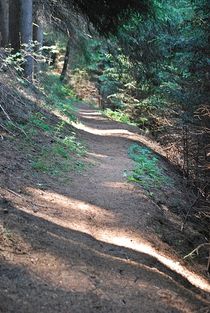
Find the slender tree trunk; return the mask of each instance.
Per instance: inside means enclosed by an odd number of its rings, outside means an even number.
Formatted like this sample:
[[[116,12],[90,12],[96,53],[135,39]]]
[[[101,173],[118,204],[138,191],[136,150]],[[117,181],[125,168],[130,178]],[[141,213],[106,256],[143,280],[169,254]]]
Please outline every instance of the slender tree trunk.
[[[0,37],[1,38],[0,45],[1,46],[5,47],[8,43],[9,39],[9,1],[7,0],[0,0],[0,28],[1,32]]]
[[[40,24],[39,20],[37,16],[35,19],[35,22],[33,26],[33,40],[36,44],[35,48],[35,52],[40,53],[41,55],[40,49],[43,45],[43,29],[41,23]],[[40,64],[35,59],[34,66],[34,75],[35,75],[39,72],[40,68]]]
[[[37,42],[38,43],[37,48],[38,51],[43,45],[43,30],[41,25],[38,20],[36,20],[34,25],[33,28],[33,40]]]
[[[9,0],[9,42],[15,53],[16,52],[20,49],[20,1],[18,0]]]
[[[210,125],[210,115],[209,117],[208,115],[203,117],[203,124],[206,131],[206,134],[204,135],[205,153],[205,163],[204,167],[206,184],[205,192],[205,196],[207,200],[207,203],[210,203]],[[207,108],[210,112],[210,106],[209,106]]]
[[[27,53],[26,59],[24,67],[24,75],[27,79],[32,80],[33,70],[33,59],[31,55],[31,48],[30,46],[32,42],[33,38],[33,29],[32,25],[33,21],[33,0],[21,0],[21,16],[20,20],[21,38],[21,43],[27,46],[26,47],[25,49]]]
[[[70,54],[70,46],[71,42],[70,38],[69,38],[67,43],[65,56],[64,61],[62,72],[60,78],[61,81],[65,81],[63,80],[65,79],[68,67]]]

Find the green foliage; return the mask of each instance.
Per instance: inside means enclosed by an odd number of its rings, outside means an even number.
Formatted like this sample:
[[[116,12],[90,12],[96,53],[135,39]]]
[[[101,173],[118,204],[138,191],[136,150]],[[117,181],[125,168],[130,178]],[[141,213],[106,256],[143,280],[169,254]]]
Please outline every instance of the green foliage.
[[[135,162],[135,166],[131,173],[128,173],[127,177],[129,181],[138,183],[142,186],[148,191],[152,188],[159,188],[170,181],[169,177],[165,175],[164,170],[160,167],[160,163],[158,158],[150,149],[134,144],[129,147],[128,154],[131,159]]]
[[[154,15],[149,18],[143,18],[139,14],[135,14],[118,29],[117,36],[111,37],[107,40],[96,38],[84,38],[80,55],[84,55],[82,63],[77,65],[87,69],[92,76],[98,76],[98,83],[104,106],[117,110],[117,116],[120,110],[129,115],[129,119],[136,121],[143,129],[150,119],[151,114],[161,116],[175,107],[192,114],[200,104],[207,103],[210,96],[209,79],[209,42],[210,8],[209,1],[185,0],[174,1],[170,0],[163,1],[159,0],[153,0]]]
[[[86,155],[86,149],[83,144],[79,142],[74,132],[68,130],[68,125],[66,122],[62,121],[53,126],[44,114],[40,112],[39,113],[32,115],[27,124],[18,125],[27,135],[20,145],[20,148],[32,156],[32,167],[34,170],[43,172],[55,176],[64,176],[66,172],[73,171],[80,171],[85,168],[85,163],[81,160],[77,159]],[[50,140],[47,140],[44,147],[39,142],[40,134],[44,135],[45,133]]]
[[[23,64],[25,63],[25,59],[23,53],[20,52],[12,53],[12,49],[6,49],[7,55],[3,61],[4,61],[4,67],[10,67],[14,68],[17,72],[21,74],[23,71]]]
[[[121,111],[114,111],[110,109],[107,109],[103,111],[103,114],[109,118],[119,122],[131,125],[135,125],[135,124],[133,121],[132,123],[128,115],[128,114],[125,113]]]
[[[40,63],[43,64],[50,60],[50,57],[51,53],[58,52],[58,48],[57,45],[49,46],[44,46],[40,47],[40,43],[36,41],[33,41],[28,44],[21,44],[19,51],[15,52],[13,48],[9,47],[3,49],[4,53],[3,57],[1,57],[1,61],[2,65],[0,69],[0,72],[2,68],[4,70],[10,68],[11,68],[16,71],[16,72],[19,76],[18,79],[23,85],[27,85],[28,81],[23,78],[22,79],[22,75],[24,70],[24,65],[26,62],[28,57],[31,56],[36,63]]]
[[[70,87],[69,85],[66,85],[61,82],[59,78],[59,75],[53,74],[46,74],[41,82],[43,91],[45,93],[47,101],[47,106],[48,106],[52,109],[56,109],[60,111],[60,113],[61,113],[67,117],[68,117],[69,122],[74,121],[76,121],[75,114],[75,107],[73,107],[73,103],[78,100],[77,99],[73,91]]]
[[[33,112],[25,123],[17,124],[18,128],[23,131],[25,135],[19,144],[19,148],[25,151],[29,157],[32,168],[37,172],[42,172],[54,176],[58,176],[63,179],[69,171],[82,171],[85,167],[85,163],[80,158],[86,156],[86,149],[83,144],[79,142],[71,128],[71,122],[76,120],[75,113],[75,109],[72,104],[75,99],[75,97],[70,87],[66,85],[61,84],[57,75],[48,74],[42,82],[42,89],[46,96],[47,105],[46,105],[44,110],[40,108],[40,112]],[[65,120],[58,120],[58,118],[53,115],[52,110],[60,111],[59,112]],[[13,130],[15,126],[14,124],[8,121],[7,128]],[[54,122],[57,118],[57,123]]]
[[[78,142],[74,133],[73,132],[71,136],[65,136],[65,138],[64,139],[60,139],[59,142],[62,145],[70,152],[72,152],[78,155],[79,156],[84,156],[86,154],[86,150],[83,145],[79,142]]]
[[[43,113],[39,112],[36,113],[31,115],[29,119],[29,125],[27,126],[33,127],[34,126],[46,132],[51,132],[53,131],[53,127],[51,126],[46,122],[47,118],[47,117],[44,116]],[[30,128],[32,129],[34,128]]]
[[[42,149],[39,155],[36,156],[32,164],[33,169],[49,174],[53,176],[62,176],[68,172],[73,170],[79,172],[85,168],[85,163],[77,158],[86,155],[86,150],[82,144],[78,142],[74,135],[71,136],[67,136],[63,139],[55,138],[55,142],[48,146],[43,148]]]
[[[86,156],[86,149],[78,140],[72,131],[70,135],[66,135],[65,123],[61,122],[56,125],[52,130],[51,137],[51,142],[46,146],[42,148],[39,154],[35,156],[32,166],[34,169],[55,176],[61,176],[67,172],[74,170],[80,171],[86,167],[83,161],[78,160],[78,157]]]
[[[36,161],[35,160],[32,164],[33,169],[39,171],[46,173],[49,172],[49,164],[47,164],[47,163],[44,159],[40,157],[40,159],[39,157]]]

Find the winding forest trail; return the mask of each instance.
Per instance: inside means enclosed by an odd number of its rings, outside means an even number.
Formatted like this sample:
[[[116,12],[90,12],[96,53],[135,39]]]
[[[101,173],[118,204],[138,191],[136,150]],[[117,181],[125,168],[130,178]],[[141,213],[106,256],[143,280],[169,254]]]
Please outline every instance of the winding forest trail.
[[[127,151],[132,142],[138,142],[149,145],[153,149],[153,143],[140,136],[135,127],[123,125],[107,119],[100,115],[98,111],[82,103],[79,109],[78,117],[81,123],[75,125],[78,129],[80,138],[88,145],[88,162],[93,164],[80,175],[75,175],[71,182],[63,186],[56,186],[56,180],[50,189],[42,190],[29,185],[26,190],[33,204],[32,206],[20,199],[12,211],[18,222],[11,225],[21,237],[21,252],[25,249],[25,253],[14,255],[8,262],[6,256],[2,261],[0,269],[1,277],[0,306],[0,312],[31,313],[39,312],[60,313],[148,313],[209,312],[209,298],[210,286],[207,281],[186,268],[184,263],[170,251],[170,247],[160,241],[150,226],[152,218],[158,215],[160,209],[145,193],[141,188],[127,182],[123,175],[124,171],[133,168],[133,163],[128,157]]]

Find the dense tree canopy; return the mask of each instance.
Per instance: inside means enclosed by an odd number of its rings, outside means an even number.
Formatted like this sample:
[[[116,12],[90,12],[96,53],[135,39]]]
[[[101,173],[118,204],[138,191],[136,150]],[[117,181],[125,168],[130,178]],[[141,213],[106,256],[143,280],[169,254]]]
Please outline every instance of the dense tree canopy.
[[[139,0],[125,1],[127,0],[117,1],[107,1],[102,0],[102,1],[93,0],[89,1],[85,0],[75,0],[49,1],[51,0],[45,1],[39,0],[40,5],[44,6],[46,9],[46,13],[52,12],[55,16],[62,17],[65,10],[66,10],[66,18],[68,18],[68,12],[74,11],[78,13],[83,15],[88,21],[92,23],[97,30],[104,34],[108,33],[115,32],[118,26],[123,23],[128,19],[132,12],[138,12],[141,14],[152,12],[152,6],[151,1]]]

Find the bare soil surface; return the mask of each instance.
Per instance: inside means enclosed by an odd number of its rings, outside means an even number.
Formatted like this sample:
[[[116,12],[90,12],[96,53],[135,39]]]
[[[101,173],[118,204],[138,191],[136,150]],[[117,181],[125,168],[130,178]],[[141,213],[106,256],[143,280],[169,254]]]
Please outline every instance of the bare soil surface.
[[[67,173],[71,179],[64,184],[43,174],[34,174],[30,169],[27,156],[19,154],[14,143],[2,139],[1,146],[0,176],[1,182],[0,218],[1,222],[0,237],[0,313],[7,313],[59,313],[124,313],[169,313],[210,312],[210,285],[208,279],[204,277],[202,270],[197,266],[196,271],[180,257],[195,247],[195,243],[203,240],[202,234],[195,231],[192,224],[187,225],[184,233],[180,231],[181,219],[180,215],[174,213],[179,209],[187,207],[190,195],[185,192],[179,176],[173,167],[162,158],[162,165],[175,182],[174,186],[164,186],[154,199],[150,198],[143,188],[127,182],[123,174],[125,170],[131,170],[134,165],[128,154],[128,147],[135,142],[148,146],[158,154],[162,154],[161,148],[155,143],[140,135],[137,128],[111,121],[105,118],[96,110],[85,104],[80,104],[78,117],[82,123],[76,125],[78,137],[88,146],[88,154],[86,158],[87,169],[80,174]]]

